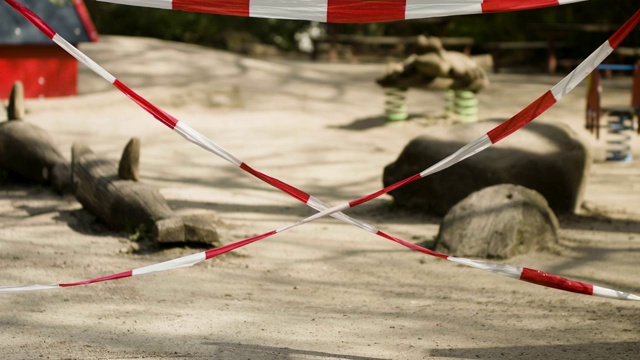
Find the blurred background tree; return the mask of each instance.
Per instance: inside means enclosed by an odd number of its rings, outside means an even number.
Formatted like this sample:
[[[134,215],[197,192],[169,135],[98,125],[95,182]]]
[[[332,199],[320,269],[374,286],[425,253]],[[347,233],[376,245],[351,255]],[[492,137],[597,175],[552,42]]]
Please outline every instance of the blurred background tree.
[[[90,1],[86,4],[99,32],[103,34],[142,36],[200,44],[217,48],[235,50],[237,42],[252,41],[275,46],[286,53],[298,51],[298,34],[308,30],[311,23],[307,21],[249,18],[143,8]],[[326,32],[329,25],[334,33],[345,34],[405,36],[423,34],[457,37],[473,37],[480,50],[485,43],[499,41],[530,41],[545,40],[544,35],[535,29],[534,24],[602,24],[620,27],[638,8],[640,3],[636,0],[589,0],[583,2],[541,9],[480,15],[473,15],[383,23],[363,24],[320,24],[320,29]],[[605,33],[592,34],[568,33],[560,40],[579,44],[589,51],[600,44],[609,36]],[[630,46],[640,46],[640,30],[636,30],[624,44]]]

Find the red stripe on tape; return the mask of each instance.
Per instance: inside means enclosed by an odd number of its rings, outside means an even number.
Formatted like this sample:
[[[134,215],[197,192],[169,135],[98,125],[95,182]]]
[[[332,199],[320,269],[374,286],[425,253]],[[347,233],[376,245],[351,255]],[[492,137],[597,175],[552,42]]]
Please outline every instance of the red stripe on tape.
[[[432,256],[444,259],[448,259],[449,256],[420,246],[406,241],[385,233],[381,231],[379,231],[375,234],[402,245],[410,249]]]
[[[4,0],[11,6],[21,14],[29,21],[34,25],[49,38],[51,39],[55,36],[56,32],[39,17],[29,9],[23,5],[14,0]]]
[[[567,279],[559,276],[536,270],[524,267],[520,279],[521,280],[536,284],[561,290],[589,295],[593,295],[593,285],[577,281]]]
[[[521,128],[533,120],[557,102],[551,91],[548,91],[525,108],[508,120],[504,122],[487,133],[488,136],[493,144],[494,144]]]
[[[240,164],[240,168],[250,173],[256,177],[273,186],[281,190],[306,204],[309,199],[310,195],[303,191],[297,188],[283,182],[277,179],[267,175],[250,167],[245,163]]]
[[[115,280],[132,276],[132,270],[127,271],[102,277],[73,283],[59,284],[60,287],[68,287],[84,285],[111,280]]]
[[[405,12],[406,0],[371,0],[367,1],[357,0],[328,0],[327,11],[327,22],[334,23],[352,23],[379,22],[405,20]]]
[[[389,186],[374,193],[370,194],[349,202],[349,207],[354,207],[367,202],[396,189],[416,180],[421,179],[420,173],[412,176]]]
[[[172,7],[174,10],[178,10],[194,12],[200,12],[216,14],[240,16],[246,17],[250,16],[250,0],[176,0],[172,0]]]
[[[481,6],[483,12],[492,12],[511,11],[544,7],[555,6],[559,5],[559,0],[540,0],[536,1],[534,0],[530,1],[514,0],[484,0]]]
[[[217,248],[212,249],[205,251],[205,255],[207,260],[238,248],[260,240],[276,234],[278,232],[274,229],[273,231],[266,233],[247,239],[240,241]]]
[[[178,122],[177,119],[165,112],[138,94],[117,79],[113,82],[113,85],[130,98],[145,110],[171,129],[175,129],[174,128]]]
[[[612,48],[616,48],[620,43],[633,29],[637,25],[640,20],[640,10],[638,10],[627,22],[609,38],[609,44]]]

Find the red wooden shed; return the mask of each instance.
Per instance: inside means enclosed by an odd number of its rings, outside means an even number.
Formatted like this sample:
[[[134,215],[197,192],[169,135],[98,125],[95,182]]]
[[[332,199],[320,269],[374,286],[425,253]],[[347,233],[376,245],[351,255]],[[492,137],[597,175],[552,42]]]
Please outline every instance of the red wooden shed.
[[[14,81],[23,82],[25,98],[31,98],[70,96],[77,95],[78,62],[55,44],[5,2],[0,0],[0,99],[8,98]],[[40,16],[58,33],[68,41],[75,45],[81,42],[98,41],[98,35],[82,0],[18,0],[23,4]]]

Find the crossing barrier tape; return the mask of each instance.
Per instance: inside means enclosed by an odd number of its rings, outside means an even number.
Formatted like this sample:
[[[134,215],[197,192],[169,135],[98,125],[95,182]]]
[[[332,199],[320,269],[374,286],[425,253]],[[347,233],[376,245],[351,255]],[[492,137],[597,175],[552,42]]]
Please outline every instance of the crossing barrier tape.
[[[335,0],[319,1],[297,0],[96,0],[101,2],[184,11],[249,17],[305,20],[334,23],[361,23],[382,22],[445,16],[511,11],[554,6],[578,2],[587,0],[465,0],[461,1],[441,0],[379,0],[375,1],[357,0]]]
[[[214,142],[144,99],[62,38],[41,19],[27,8],[13,0],[5,0],[55,42],[77,59],[107,80],[164,124],[179,133],[188,140],[234,164],[258,178],[292,196],[320,212],[291,225],[214,249],[124,272],[78,282],[47,285],[13,286],[0,287],[0,293],[48,289],[77,286],[187,267],[314,220],[322,216],[330,215],[413,250],[475,268],[544,286],[577,293],[624,300],[640,300],[639,296],[624,292],[605,288],[528,268],[448,256],[419,246],[385,233],[370,225],[342,214],[340,211],[366,202],[410,182],[440,171],[481,151],[516,131],[537,117],[575,87],[581,81],[601,62],[609,55],[640,21],[640,10],[611,37],[571,73],[550,90],[520,112],[478,139],[468,144],[450,156],[422,172],[374,193],[340,205],[332,207],[325,203],[294,187],[251,168]]]

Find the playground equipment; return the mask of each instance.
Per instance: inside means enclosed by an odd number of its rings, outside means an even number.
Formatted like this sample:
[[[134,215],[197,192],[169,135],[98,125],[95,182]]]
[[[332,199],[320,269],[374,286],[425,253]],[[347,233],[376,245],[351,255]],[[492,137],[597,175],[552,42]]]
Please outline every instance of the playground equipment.
[[[385,89],[385,116],[388,121],[398,121],[405,120],[409,117],[407,104],[406,103],[406,98],[407,88],[389,87]]]
[[[445,106],[445,113],[448,117],[452,118],[454,122],[461,123],[473,122],[478,120],[477,114],[478,112],[478,104],[479,102],[474,92],[467,90],[455,90],[447,89],[445,98],[447,103]]]
[[[395,115],[398,109],[406,110],[406,106],[403,102],[404,98],[401,94],[410,88],[418,88],[431,89],[438,79],[440,83],[446,83],[445,87],[439,84],[440,89],[445,88],[445,117],[453,118],[454,122],[471,122],[477,120],[478,101],[475,94],[488,86],[488,79],[484,69],[464,53],[445,50],[439,38],[421,35],[417,38],[416,51],[400,63],[389,63],[382,77],[377,79],[376,83],[384,89],[387,96],[386,104],[387,118],[391,120],[390,116],[394,116],[394,120],[406,119],[408,117]],[[402,93],[391,89],[406,89]],[[389,112],[389,105],[393,106]]]
[[[0,1],[0,99],[7,99],[12,85],[17,81],[23,82],[25,91],[24,96],[28,99],[33,98],[71,96],[77,95],[78,62],[69,56],[65,51],[54,44],[26,19],[15,15],[10,6]],[[73,44],[98,41],[98,35],[82,0],[62,1],[21,0],[22,3],[42,15],[44,20],[51,23],[67,40]]]
[[[586,122],[585,127],[599,139],[602,117],[606,120],[607,137],[606,160],[613,161],[628,161],[632,160],[630,141],[634,130],[640,133],[640,62],[634,65],[620,64],[601,64],[590,73],[587,93],[586,116]],[[629,106],[602,106],[601,102],[602,96],[602,85],[600,71],[632,71],[631,100]]]

